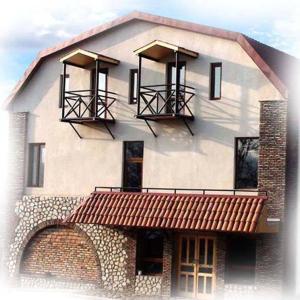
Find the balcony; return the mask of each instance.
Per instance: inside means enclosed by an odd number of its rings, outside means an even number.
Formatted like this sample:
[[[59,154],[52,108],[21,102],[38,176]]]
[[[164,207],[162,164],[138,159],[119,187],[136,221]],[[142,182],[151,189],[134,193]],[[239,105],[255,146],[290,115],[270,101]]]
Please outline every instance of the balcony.
[[[198,53],[184,48],[161,41],[156,40],[134,51],[139,57],[138,75],[137,84],[137,112],[136,117],[145,121],[149,128],[156,138],[155,133],[148,121],[175,120],[182,120],[192,135],[193,133],[186,120],[194,121],[194,116],[189,106],[190,102],[195,97],[195,89],[185,83],[186,60],[194,59],[198,57]],[[142,85],[142,58],[154,61],[158,63],[166,63],[166,83],[153,85]]]
[[[63,63],[63,70],[61,90],[61,103],[62,113],[60,121],[63,122],[69,123],[79,137],[82,138],[78,131],[73,124],[80,124],[88,126],[92,124],[103,124],[113,138],[115,138],[107,124],[109,123],[114,123],[115,119],[110,109],[116,100],[117,94],[107,89],[107,70],[107,66],[114,66],[119,64],[118,60],[99,54],[93,52],[80,49],[77,49],[59,60]],[[67,70],[67,66],[69,66],[84,69],[90,72],[89,89],[82,89],[70,90],[66,88]],[[78,82],[84,81],[83,77],[75,78],[75,83]],[[86,76],[88,74],[84,73],[82,74]],[[106,67],[101,69],[103,65]]]
[[[81,124],[85,123],[102,122],[114,122],[115,119],[110,110],[110,108],[116,100],[116,93],[108,91],[102,90],[98,90],[97,96],[95,94],[95,90],[77,90],[73,91],[65,91],[63,99],[62,115],[61,122],[71,122]],[[95,99],[97,98],[97,102]]]
[[[175,84],[162,84],[158,85],[141,86],[139,95],[141,100],[139,104],[138,109],[137,118],[142,119],[155,121],[157,120],[182,118],[191,120],[195,119],[188,105],[190,101],[195,95],[194,88],[192,87],[181,84],[178,84],[178,90]]]

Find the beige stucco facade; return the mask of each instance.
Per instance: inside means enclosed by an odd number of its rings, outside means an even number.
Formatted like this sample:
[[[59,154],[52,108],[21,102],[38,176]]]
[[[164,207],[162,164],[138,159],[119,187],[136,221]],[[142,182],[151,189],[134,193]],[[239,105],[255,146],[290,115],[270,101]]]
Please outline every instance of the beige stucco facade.
[[[144,142],[143,186],[148,187],[200,188],[229,189],[234,188],[234,138],[241,136],[259,136],[259,100],[279,100],[283,97],[237,42],[141,21],[132,21],[121,26],[94,37],[74,47],[94,51],[120,60],[120,64],[109,68],[108,89],[118,94],[118,98],[111,110],[117,122],[111,128],[116,138],[114,141],[102,125],[95,129],[80,125],[75,125],[84,139],[79,138],[68,124],[60,122],[61,111],[58,107],[59,95],[59,78],[63,67],[58,59],[73,49],[67,49],[46,59],[13,103],[12,112],[29,112],[27,138],[27,143],[42,142],[46,144],[45,178],[43,188],[26,188],[25,194],[70,195],[87,195],[97,186],[122,186],[122,177],[123,141],[140,140]],[[186,59],[186,84],[194,87],[197,92],[190,107],[196,119],[190,123],[195,136],[191,136],[181,121],[166,121],[152,124],[158,138],[154,137],[144,122],[135,118],[136,105],[128,105],[129,77],[129,69],[137,68],[138,59],[132,51],[156,39],[175,44],[200,53],[197,59]],[[209,68],[211,62],[223,62],[222,83],[222,99],[218,101],[209,101]],[[143,60],[142,84],[165,83],[165,64]],[[88,71],[68,67],[70,78],[70,89],[89,88],[90,75]]]

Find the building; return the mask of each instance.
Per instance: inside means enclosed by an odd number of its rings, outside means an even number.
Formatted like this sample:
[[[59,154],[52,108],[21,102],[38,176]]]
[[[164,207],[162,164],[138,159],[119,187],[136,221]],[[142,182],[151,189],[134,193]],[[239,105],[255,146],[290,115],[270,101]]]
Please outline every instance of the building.
[[[294,247],[283,247],[295,243],[294,213],[296,206],[297,128],[292,121],[296,118],[291,68],[298,63],[293,57],[258,42],[242,34],[138,12],[134,12],[82,34],[55,47],[41,51],[4,105],[10,114],[12,155],[10,162],[9,200],[13,207],[10,212],[10,223],[15,231],[11,241],[9,271],[24,286],[56,286],[82,289],[111,296],[179,296],[195,298],[231,298],[235,295],[249,296],[266,294],[278,296],[286,289],[292,290],[294,279]]]

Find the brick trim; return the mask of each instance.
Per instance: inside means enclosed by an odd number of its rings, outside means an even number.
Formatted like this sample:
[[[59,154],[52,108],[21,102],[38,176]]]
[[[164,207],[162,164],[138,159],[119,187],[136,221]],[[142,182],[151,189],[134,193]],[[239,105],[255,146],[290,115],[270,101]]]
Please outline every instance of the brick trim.
[[[57,226],[69,228],[73,229],[73,230],[81,235],[85,240],[88,245],[91,249],[97,262],[97,265],[99,269],[99,276],[100,280],[97,283],[101,289],[103,287],[101,267],[100,260],[95,247],[92,241],[86,232],[76,225],[67,225],[60,220],[58,219],[54,219],[52,220],[48,220],[40,223],[31,230],[23,241],[19,251],[16,258],[16,279],[19,280],[21,276],[22,275],[20,271],[21,263],[22,258],[24,254],[24,251],[26,248],[31,239],[40,231],[47,228],[48,227],[57,225]]]

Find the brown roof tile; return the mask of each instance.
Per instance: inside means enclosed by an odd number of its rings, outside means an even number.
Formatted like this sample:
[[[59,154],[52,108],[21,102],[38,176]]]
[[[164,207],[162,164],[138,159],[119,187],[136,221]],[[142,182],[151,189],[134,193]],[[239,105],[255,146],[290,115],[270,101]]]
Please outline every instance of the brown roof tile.
[[[79,223],[120,226],[158,228],[196,230],[219,231],[229,231],[250,233],[254,232],[264,204],[267,196],[244,196],[231,195],[171,194],[149,193],[107,192],[94,192],[87,200],[83,201],[65,221],[68,223]]]

